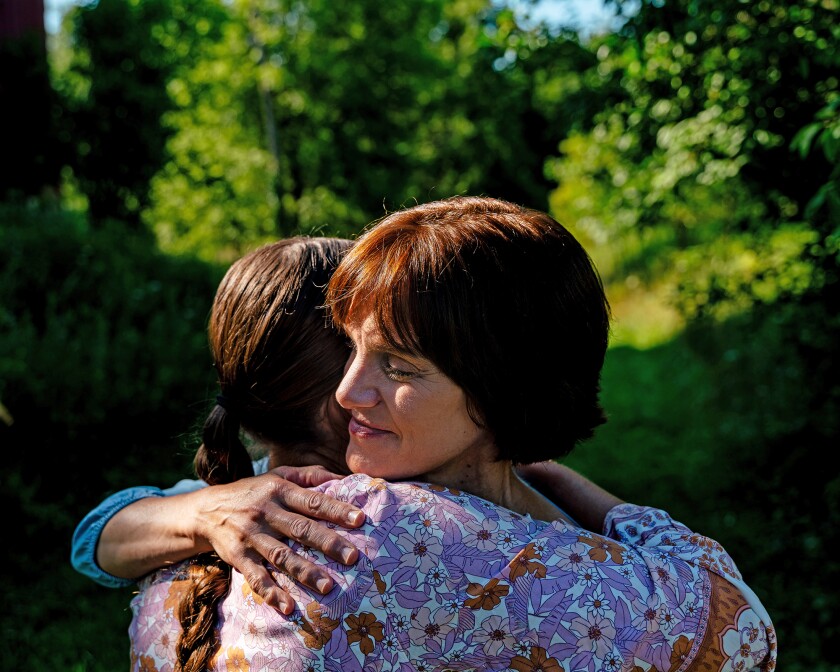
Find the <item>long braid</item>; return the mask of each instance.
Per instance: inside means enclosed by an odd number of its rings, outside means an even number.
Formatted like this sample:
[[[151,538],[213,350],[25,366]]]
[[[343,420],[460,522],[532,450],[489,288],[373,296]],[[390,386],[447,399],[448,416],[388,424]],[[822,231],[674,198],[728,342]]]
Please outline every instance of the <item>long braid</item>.
[[[229,592],[231,573],[231,567],[214,553],[198,555],[188,571],[190,586],[182,598],[177,615],[183,631],[176,644],[177,663],[174,672],[206,672],[219,647],[219,639],[216,634],[219,603]],[[194,463],[197,474],[210,485],[230,482],[239,478],[253,475],[253,468],[247,452],[239,437],[240,426],[237,415],[217,405],[211,412],[204,424],[202,444],[197,451]]]
[[[206,672],[219,647],[219,640],[216,634],[218,604],[228,593],[232,568],[214,553],[206,553],[196,557],[195,564],[190,565],[188,576],[191,582],[191,586],[180,603],[177,615],[182,628],[182,634],[176,643],[176,659],[175,672]]]

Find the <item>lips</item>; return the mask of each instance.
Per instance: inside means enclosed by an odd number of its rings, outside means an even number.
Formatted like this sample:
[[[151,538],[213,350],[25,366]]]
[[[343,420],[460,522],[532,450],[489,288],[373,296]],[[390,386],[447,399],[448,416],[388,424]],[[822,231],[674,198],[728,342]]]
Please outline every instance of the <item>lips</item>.
[[[351,417],[348,427],[350,434],[363,438],[372,438],[391,434],[390,431],[374,426],[367,422]]]

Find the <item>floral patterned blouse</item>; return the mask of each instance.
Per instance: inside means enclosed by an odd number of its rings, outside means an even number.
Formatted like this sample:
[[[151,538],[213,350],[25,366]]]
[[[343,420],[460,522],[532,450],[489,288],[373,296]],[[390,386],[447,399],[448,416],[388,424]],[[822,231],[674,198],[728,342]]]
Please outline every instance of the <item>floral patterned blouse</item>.
[[[468,494],[420,483],[390,483],[358,474],[320,486],[325,492],[365,509],[368,521],[361,529],[341,531],[362,551],[358,564],[349,569],[299,545],[296,551],[327,563],[337,584],[326,597],[302,588],[281,574],[276,577],[296,597],[297,609],[285,617],[264,604],[235,570],[230,590],[219,606],[220,647],[213,661],[213,671],[425,672],[451,670],[514,670],[518,672],[645,672],[774,670],[776,658],[776,633],[763,606],[743,581],[731,558],[717,542],[695,533],[657,509],[623,504],[609,511],[603,536],[559,522],[535,521]],[[187,583],[183,562],[145,577],[132,603],[131,670],[146,672],[171,672],[180,625],[174,614]]]

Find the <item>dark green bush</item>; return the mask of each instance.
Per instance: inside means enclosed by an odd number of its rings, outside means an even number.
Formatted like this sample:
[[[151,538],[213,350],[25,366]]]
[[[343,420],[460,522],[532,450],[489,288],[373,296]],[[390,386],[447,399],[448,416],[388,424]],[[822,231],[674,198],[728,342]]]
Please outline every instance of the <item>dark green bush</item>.
[[[80,517],[110,491],[143,483],[164,485],[188,474],[193,442],[186,440],[214,390],[214,374],[206,341],[206,318],[223,269],[190,259],[167,257],[158,251],[148,236],[131,232],[117,221],[91,228],[82,215],[56,211],[0,206],[0,401],[15,421],[10,427],[0,420],[0,439],[4,460],[0,505],[11,523],[6,530],[14,551],[3,554],[2,591],[14,604],[0,620],[0,637],[9,644],[9,669],[52,670],[109,670],[127,664],[128,591],[109,591],[76,574],[69,565],[70,536]]]
[[[168,459],[178,442],[177,435],[192,427],[213,391],[214,380],[205,332],[207,314],[223,270],[192,259],[169,257],[159,253],[148,236],[131,232],[116,222],[91,228],[83,216],[71,213],[3,206],[0,210],[0,401],[15,420],[11,428],[0,423],[0,438],[7,446],[7,464],[17,467],[23,482],[30,485],[36,501],[46,489],[51,499],[68,490],[58,484],[72,481],[77,506],[93,505],[104,490],[133,483],[113,480],[111,469],[123,470],[135,460],[155,466],[149,445],[160,445]]]
[[[207,315],[222,270],[194,260],[168,257],[158,252],[146,236],[131,233],[117,223],[93,230],[80,215],[4,208],[0,212],[0,397],[13,415],[74,431],[119,417],[122,422],[145,422],[185,418],[184,405],[199,400],[212,379],[204,329]]]

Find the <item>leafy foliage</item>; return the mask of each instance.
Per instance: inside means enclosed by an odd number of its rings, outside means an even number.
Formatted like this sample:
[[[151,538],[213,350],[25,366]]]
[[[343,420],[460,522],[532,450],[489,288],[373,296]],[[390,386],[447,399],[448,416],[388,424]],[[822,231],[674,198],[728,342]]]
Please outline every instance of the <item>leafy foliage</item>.
[[[75,8],[65,19],[65,31],[59,44],[54,85],[64,101],[66,112],[61,119],[63,140],[73,147],[69,166],[88,200],[92,224],[112,217],[140,228],[139,212],[149,203],[149,181],[163,163],[167,131],[161,124],[162,117],[173,106],[166,91],[166,82],[201,53],[205,39],[214,39],[221,15],[221,3],[216,0],[146,0],[142,2],[122,0]]]
[[[601,266],[608,273],[639,273],[646,277],[669,278],[686,315],[733,314],[757,301],[767,303],[817,287],[824,281],[814,257],[832,231],[805,211],[828,169],[832,157],[790,152],[790,145],[816,112],[838,96],[837,3],[790,0],[766,0],[754,3],[645,2],[620,33],[608,35],[592,45],[599,57],[598,74],[619,82],[624,98],[600,112],[590,133],[574,133],[561,143],[561,155],[547,166],[559,183],[550,200],[555,215],[574,224],[596,249],[606,247]],[[798,145],[803,149],[819,127],[808,126]]]
[[[606,92],[582,86],[575,72],[594,58],[571,33],[551,37],[543,28],[521,29],[512,12],[484,0],[434,0],[415,5],[385,4],[368,0],[351,3],[276,1],[193,4],[187,1],[136,3],[123,1],[76,12],[66,31],[57,80],[70,106],[79,157],[71,171],[89,200],[93,222],[107,216],[144,222],[166,250],[228,261],[270,238],[301,233],[352,235],[384,209],[459,193],[486,193],[546,208],[550,182],[541,173],[546,155],[571,127],[584,128]],[[112,27],[109,39],[98,38],[106,21]]]

